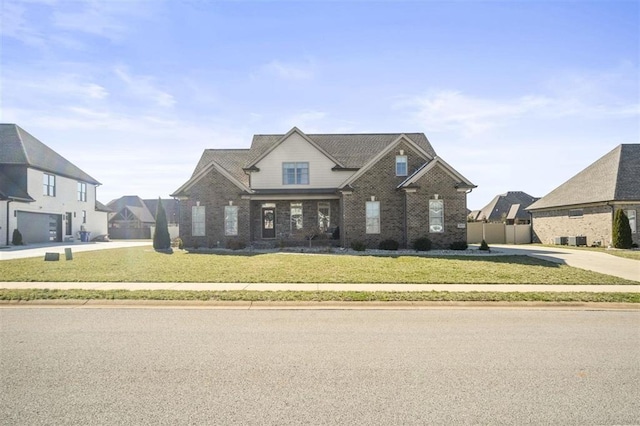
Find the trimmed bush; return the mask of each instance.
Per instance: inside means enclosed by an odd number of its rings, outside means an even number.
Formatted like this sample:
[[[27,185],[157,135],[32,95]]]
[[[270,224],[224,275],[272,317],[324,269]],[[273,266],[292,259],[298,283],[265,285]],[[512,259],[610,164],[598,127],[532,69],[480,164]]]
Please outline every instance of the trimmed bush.
[[[632,240],[632,235],[630,225],[628,219],[626,215],[622,209],[618,209],[615,214],[614,218],[612,234],[612,243],[613,247],[621,249],[628,249],[632,248],[633,241]]]
[[[452,243],[451,243],[449,247],[452,250],[465,250],[468,248],[468,244],[464,241],[456,241]]]
[[[165,210],[159,196],[156,212],[156,220],[154,233],[153,238],[153,248],[156,250],[168,250],[171,246],[171,240],[170,235],[168,229],[168,224]]]
[[[417,251],[427,251],[431,250],[431,246],[432,244],[430,239],[426,237],[422,237],[413,241],[412,246],[413,249]]]
[[[382,240],[379,244],[379,249],[382,250],[388,250],[397,251],[399,247],[399,243],[396,241],[392,239],[385,239],[387,240]]]
[[[365,251],[366,249],[366,244],[362,242],[358,241],[355,241],[351,243],[351,249],[355,251]]]
[[[12,236],[12,245],[23,245],[23,239],[22,235],[18,229],[14,229]]]
[[[235,250],[241,250],[246,248],[246,244],[244,241],[238,240],[228,240],[226,244],[226,248],[228,249]]]
[[[490,251],[490,247],[489,246],[484,239],[483,239],[480,245],[479,250],[486,251]]]
[[[172,246],[181,250],[184,249],[184,245],[183,240],[179,237],[177,237],[172,240]]]

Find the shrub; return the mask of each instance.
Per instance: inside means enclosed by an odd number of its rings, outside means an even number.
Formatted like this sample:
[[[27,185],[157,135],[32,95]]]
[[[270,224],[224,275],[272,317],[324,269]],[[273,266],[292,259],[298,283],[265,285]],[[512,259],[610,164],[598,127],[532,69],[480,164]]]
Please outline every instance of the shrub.
[[[412,246],[414,250],[419,251],[427,251],[431,250],[431,244],[432,244],[430,239],[426,237],[422,237],[413,241]]]
[[[387,240],[382,240],[379,244],[379,249],[382,250],[394,250],[392,251],[398,250],[399,246],[398,242],[392,239],[385,239]]]
[[[12,245],[23,245],[23,239],[22,235],[18,229],[14,229],[12,237]]]
[[[351,243],[351,249],[355,251],[365,251],[366,249],[366,244],[362,242],[358,241],[355,241]]]
[[[612,243],[613,247],[623,249],[630,249],[632,246],[632,235],[630,225],[628,219],[626,215],[622,209],[618,209],[615,214],[614,218],[612,234]]]
[[[452,242],[449,247],[452,250],[465,250],[468,248],[468,244],[464,241],[454,241],[456,242]]]
[[[233,239],[235,240],[228,240],[226,244],[226,248],[228,249],[235,250],[241,250],[246,248],[246,244],[244,241]]]
[[[171,240],[170,235],[168,229],[168,224],[167,220],[166,213],[162,204],[161,198],[159,196],[156,212],[156,221],[154,233],[153,238],[153,248],[156,250],[168,250],[171,246]]]
[[[184,243],[182,239],[178,237],[177,237],[173,239],[172,242],[171,246],[182,250],[184,247]]]
[[[484,239],[483,239],[480,245],[479,250],[486,251],[490,251],[490,247],[489,246]]]

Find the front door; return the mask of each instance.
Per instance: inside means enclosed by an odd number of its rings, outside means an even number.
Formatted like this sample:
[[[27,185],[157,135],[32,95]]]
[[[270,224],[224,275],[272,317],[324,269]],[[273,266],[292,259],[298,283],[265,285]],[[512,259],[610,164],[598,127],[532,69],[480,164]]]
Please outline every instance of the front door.
[[[73,213],[69,212],[67,212],[66,215],[66,220],[65,235],[68,236],[73,234],[72,229],[73,229],[72,225],[72,221]]]
[[[267,239],[271,239],[275,238],[275,208],[262,208],[262,238]]]

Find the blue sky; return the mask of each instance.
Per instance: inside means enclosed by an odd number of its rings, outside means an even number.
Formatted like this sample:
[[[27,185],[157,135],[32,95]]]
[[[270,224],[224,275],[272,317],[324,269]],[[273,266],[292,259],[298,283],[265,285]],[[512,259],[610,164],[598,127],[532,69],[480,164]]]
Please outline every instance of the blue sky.
[[[189,178],[204,148],[248,148],[253,134],[286,133],[293,125],[308,133],[424,132],[440,156],[478,186],[468,197],[468,208],[479,209],[503,191],[522,190],[534,196],[542,196],[621,143],[640,143],[640,1],[447,1],[320,1],[258,1],[154,0],[139,1],[1,0],[0,121],[16,123],[99,180],[98,198],[105,203],[123,195],[138,195],[144,198],[167,197]]]

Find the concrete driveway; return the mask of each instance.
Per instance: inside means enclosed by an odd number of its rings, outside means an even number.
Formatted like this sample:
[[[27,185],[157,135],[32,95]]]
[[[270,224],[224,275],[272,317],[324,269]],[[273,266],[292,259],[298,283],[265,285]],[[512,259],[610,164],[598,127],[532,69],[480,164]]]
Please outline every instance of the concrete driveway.
[[[545,247],[529,245],[491,245],[492,249],[503,252],[503,254],[526,255],[537,258],[582,269],[588,270],[640,282],[640,261],[623,258],[604,253],[587,250],[575,249],[563,247]]]
[[[52,243],[32,244],[21,246],[12,246],[0,248],[0,261],[24,258],[37,257],[44,257],[46,252],[60,253],[62,258],[65,252],[65,248],[71,248],[73,253],[78,252],[99,250],[152,245],[152,240],[117,240],[108,242],[91,242],[85,243],[81,242],[65,243]]]

